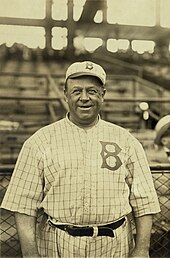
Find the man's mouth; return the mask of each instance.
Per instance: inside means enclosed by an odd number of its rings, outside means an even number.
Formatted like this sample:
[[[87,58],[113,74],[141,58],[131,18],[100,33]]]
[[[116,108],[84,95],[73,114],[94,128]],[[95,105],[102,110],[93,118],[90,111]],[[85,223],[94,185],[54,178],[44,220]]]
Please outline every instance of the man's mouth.
[[[93,106],[91,105],[88,105],[84,106],[80,106],[78,107],[82,110],[91,110],[89,109]]]

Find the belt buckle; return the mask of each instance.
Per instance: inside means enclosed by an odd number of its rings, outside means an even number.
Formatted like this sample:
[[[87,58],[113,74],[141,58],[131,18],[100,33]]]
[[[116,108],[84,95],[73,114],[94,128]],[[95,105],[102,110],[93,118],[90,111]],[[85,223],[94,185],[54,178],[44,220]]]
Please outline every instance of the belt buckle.
[[[98,236],[98,226],[94,226],[93,229],[93,233],[92,237],[95,238]]]
[[[64,231],[68,233],[67,230],[67,226],[64,226]]]
[[[69,235],[70,235],[70,233],[69,229],[73,229],[74,226],[69,225],[65,225],[64,227],[64,231]]]

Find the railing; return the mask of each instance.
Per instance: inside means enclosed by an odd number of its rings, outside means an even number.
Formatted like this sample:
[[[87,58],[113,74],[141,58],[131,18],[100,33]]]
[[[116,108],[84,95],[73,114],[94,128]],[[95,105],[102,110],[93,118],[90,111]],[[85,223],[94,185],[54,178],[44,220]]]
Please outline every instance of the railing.
[[[98,62],[103,63],[110,64],[111,67],[116,65],[117,66],[124,70],[126,70],[126,69],[130,71],[130,72],[142,77],[143,73],[143,68],[141,66],[129,63],[125,61],[115,58],[114,58],[112,54],[108,52],[107,55],[99,54],[101,53],[95,53],[94,51],[93,55],[93,59],[94,57],[95,61],[100,61]]]
[[[65,111],[67,111],[67,105],[63,98],[64,97],[62,92],[64,84],[64,74],[59,74],[57,75],[53,74],[49,75],[49,73],[44,74],[38,73],[22,73],[0,72],[0,86],[8,78],[6,83],[10,85],[14,85],[16,87],[12,87],[12,91],[15,88],[21,92],[21,94],[10,94],[10,90],[1,93],[0,98],[3,102],[7,100],[11,101],[15,100],[21,102],[26,101],[35,101],[39,102],[43,101],[49,106],[49,110],[52,115],[53,120],[57,119],[56,118],[55,113],[55,103],[53,104],[54,101],[59,101],[61,108]],[[128,103],[132,106],[141,102],[148,102],[151,106],[151,111],[156,110],[161,116],[169,112],[170,92],[161,88],[159,85],[149,82],[137,76],[133,75],[114,75],[108,74],[107,79],[106,88],[108,89],[105,98],[104,107],[107,102],[109,107],[106,111],[110,112],[115,109],[114,103],[119,102],[123,103]],[[24,94],[24,84],[26,80],[26,90]],[[27,94],[27,90],[30,91],[32,90],[32,94]],[[39,90],[40,94],[35,92],[35,90]],[[60,89],[60,84],[62,84],[62,89]],[[152,111],[150,116],[154,115]],[[110,107],[111,103],[114,107]],[[125,110],[129,110],[126,107]]]
[[[9,106],[15,101],[18,105],[19,104],[27,105],[27,103],[32,102],[39,105],[40,104],[46,105],[51,116],[51,121],[56,121],[58,117],[56,116],[55,112],[54,103],[59,102],[63,112],[67,112],[67,106],[59,89],[57,84],[53,78],[49,74],[39,73],[29,73],[7,72],[0,72],[0,99],[2,103],[6,103],[6,100]],[[61,74],[57,76],[58,80],[64,77]]]
[[[147,102],[149,104],[150,110],[154,112],[155,113],[159,114],[160,117],[170,112],[169,101],[170,103],[170,91],[167,90],[154,83],[152,83],[139,77],[140,76],[130,75],[110,75],[110,73],[107,77],[107,82],[106,87],[109,94],[106,94],[105,100],[108,102],[119,102],[120,98],[122,103],[128,102],[132,108],[133,105],[134,107],[133,103]]]
[[[170,166],[155,166],[154,164],[151,168],[155,186],[159,198],[161,209],[161,213],[154,215],[154,221],[152,231],[150,253],[150,257],[169,257],[169,235],[170,229],[169,220],[170,216],[169,211],[169,206],[168,202],[169,202],[170,191],[168,186],[170,177]],[[1,209],[1,221],[2,219],[1,225],[2,231],[1,242],[2,240],[1,247],[1,253],[2,257],[21,257],[20,245],[18,239],[14,217],[14,213]],[[0,167],[0,176],[1,196],[0,194],[1,202],[9,183],[14,166],[12,164],[9,168],[8,164]]]

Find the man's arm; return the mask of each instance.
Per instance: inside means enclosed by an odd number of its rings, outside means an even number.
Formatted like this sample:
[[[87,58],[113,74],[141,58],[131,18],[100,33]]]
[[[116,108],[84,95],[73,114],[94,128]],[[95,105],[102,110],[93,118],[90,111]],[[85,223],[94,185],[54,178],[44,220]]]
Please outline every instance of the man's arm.
[[[130,256],[131,257],[141,257],[145,258],[149,257],[149,253],[150,241],[152,225],[152,215],[143,215],[145,216],[137,217],[135,218],[136,232],[136,240],[135,247]]]
[[[38,250],[36,240],[36,217],[25,215],[27,214],[15,213],[15,217],[17,229],[18,234],[21,246],[21,247],[23,258],[30,257],[40,257],[39,253],[38,255]]]

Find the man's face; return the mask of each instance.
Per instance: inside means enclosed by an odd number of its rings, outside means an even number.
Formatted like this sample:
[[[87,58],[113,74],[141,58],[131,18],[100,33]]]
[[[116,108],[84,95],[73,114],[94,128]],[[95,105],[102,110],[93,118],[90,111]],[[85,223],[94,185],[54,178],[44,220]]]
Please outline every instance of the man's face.
[[[66,100],[68,104],[69,108],[70,116],[70,120],[77,125],[81,127],[86,127],[94,125],[97,119],[99,112],[101,108],[105,91],[96,77],[92,76],[80,76],[82,77],[72,78],[74,79],[69,78],[67,81],[67,87],[65,91]]]
[[[170,150],[170,130],[162,137],[161,141],[164,147],[165,147]]]

